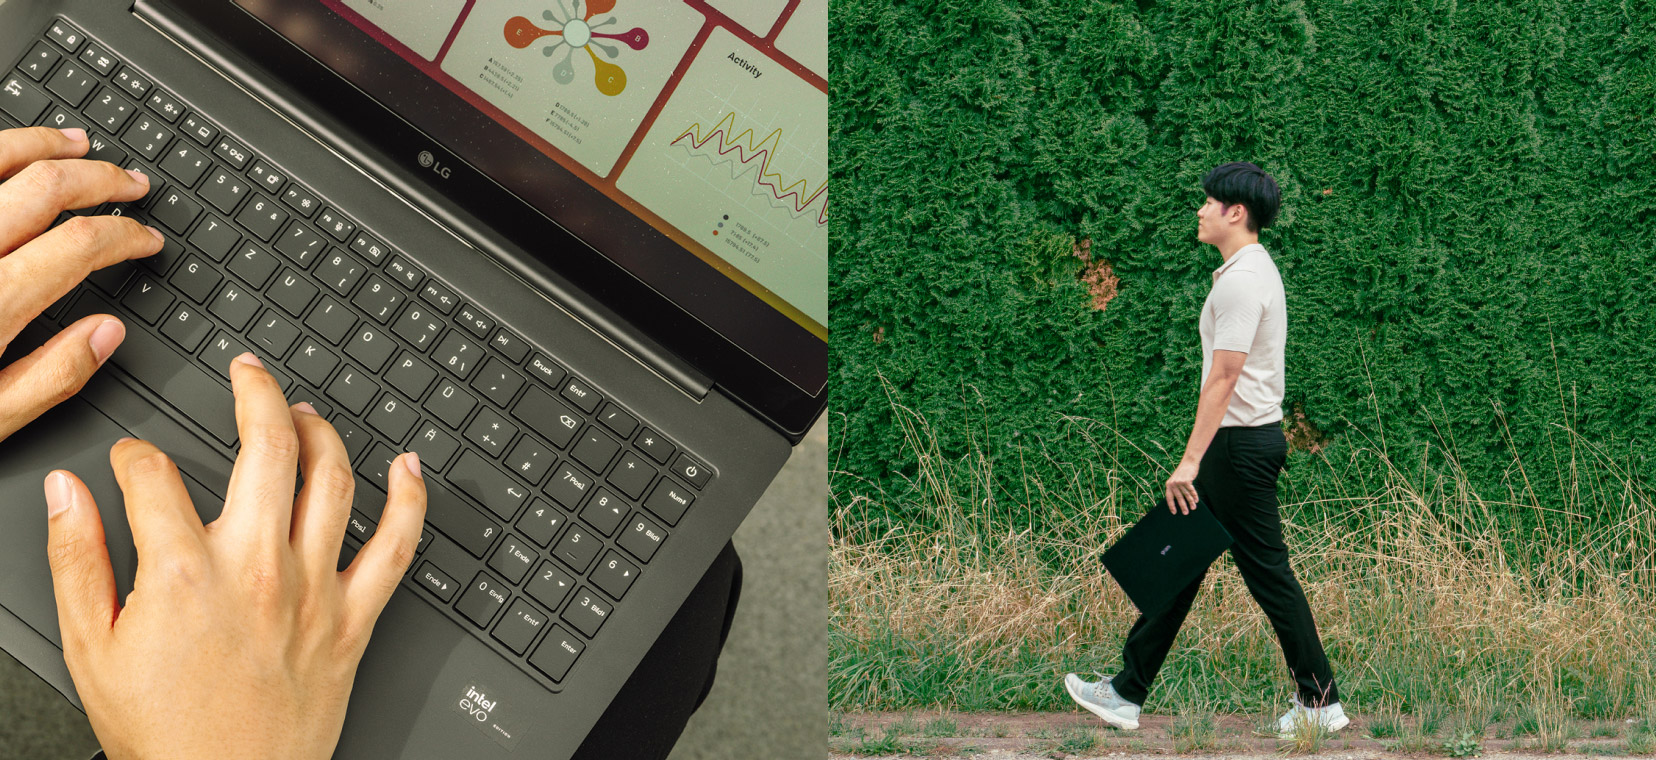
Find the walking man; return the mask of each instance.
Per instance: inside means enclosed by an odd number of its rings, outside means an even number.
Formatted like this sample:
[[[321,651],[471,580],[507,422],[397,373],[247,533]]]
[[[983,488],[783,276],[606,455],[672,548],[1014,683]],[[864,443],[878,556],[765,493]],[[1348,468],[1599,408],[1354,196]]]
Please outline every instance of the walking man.
[[[1206,201],[1198,211],[1198,241],[1214,246],[1225,260],[1212,274],[1212,286],[1199,318],[1203,358],[1201,392],[1195,421],[1183,458],[1166,483],[1166,503],[1171,512],[1187,514],[1201,501],[1236,539],[1230,550],[1245,584],[1272,624],[1297,687],[1290,709],[1279,719],[1277,729],[1282,738],[1293,738],[1301,728],[1318,725],[1331,732],[1348,724],[1303,590],[1293,574],[1282,535],[1276,490],[1277,479],[1286,459],[1287,443],[1280,425],[1284,392],[1285,296],[1280,274],[1270,254],[1258,242],[1258,231],[1273,222],[1281,199],[1275,180],[1252,163],[1236,162],[1216,167],[1203,178]],[[1141,615],[1129,631],[1123,650],[1123,668],[1113,677],[1091,683],[1072,673],[1064,678],[1065,689],[1078,704],[1120,729],[1137,729],[1140,708],[1201,585],[1205,571],[1180,592],[1168,610],[1153,617]]]

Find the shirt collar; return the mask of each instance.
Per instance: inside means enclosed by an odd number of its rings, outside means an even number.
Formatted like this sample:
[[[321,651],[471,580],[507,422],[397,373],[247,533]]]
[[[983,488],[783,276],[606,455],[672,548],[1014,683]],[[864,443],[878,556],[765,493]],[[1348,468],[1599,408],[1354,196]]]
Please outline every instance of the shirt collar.
[[[1260,243],[1256,243],[1246,245],[1241,248],[1219,267],[1214,270],[1212,274],[1213,279],[1215,283],[1221,274],[1244,257],[1256,253],[1269,255]]]

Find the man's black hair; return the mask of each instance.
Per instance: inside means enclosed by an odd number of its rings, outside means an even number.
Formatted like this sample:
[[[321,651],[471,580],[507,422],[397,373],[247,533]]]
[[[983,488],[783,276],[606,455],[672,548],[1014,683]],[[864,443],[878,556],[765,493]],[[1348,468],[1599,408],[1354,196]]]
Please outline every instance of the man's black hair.
[[[1248,228],[1256,234],[1274,221],[1280,207],[1280,193],[1276,181],[1256,165],[1248,162],[1233,162],[1216,167],[1203,177],[1202,186],[1207,196],[1218,200],[1227,207],[1237,203],[1243,204],[1248,212]]]

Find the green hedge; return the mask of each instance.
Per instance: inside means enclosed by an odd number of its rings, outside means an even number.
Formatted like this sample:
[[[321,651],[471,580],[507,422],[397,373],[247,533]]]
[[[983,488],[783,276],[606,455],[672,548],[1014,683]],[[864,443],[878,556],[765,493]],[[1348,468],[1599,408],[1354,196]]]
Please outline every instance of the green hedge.
[[[1554,456],[1589,441],[1646,482],[1656,482],[1656,294],[1656,6],[1649,2],[1406,2],[1327,0],[1288,3],[875,1],[831,5],[831,168],[836,197],[831,225],[832,430],[836,497],[904,490],[917,465],[893,420],[892,399],[927,417],[944,456],[989,451],[1011,502],[1023,498],[1026,478],[1061,480],[1065,463],[1099,457],[1099,448],[1061,419],[1068,414],[1109,423],[1169,468],[1180,454],[1195,410],[1201,362],[1196,317],[1220,257],[1194,238],[1201,174],[1224,161],[1253,160],[1275,176],[1284,192],[1281,217],[1262,237],[1284,274],[1289,314],[1287,401],[1325,438],[1330,459],[1381,441],[1396,463],[1419,460],[1420,446],[1452,446],[1472,485],[1496,498],[1524,479],[1543,505],[1570,487]],[[1120,290],[1104,311],[1095,310],[1070,244],[1083,239],[1114,267]],[[1159,483],[1159,469],[1141,457],[1134,472]]]

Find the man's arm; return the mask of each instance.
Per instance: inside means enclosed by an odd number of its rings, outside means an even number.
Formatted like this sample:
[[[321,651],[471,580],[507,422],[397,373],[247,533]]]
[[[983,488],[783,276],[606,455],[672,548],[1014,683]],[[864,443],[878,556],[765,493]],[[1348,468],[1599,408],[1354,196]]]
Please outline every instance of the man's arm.
[[[1168,508],[1171,512],[1187,514],[1197,506],[1197,495],[1193,485],[1201,461],[1221,423],[1247,356],[1245,352],[1215,349],[1208,378],[1201,391],[1196,417],[1183,458],[1168,481],[1166,487]]]

